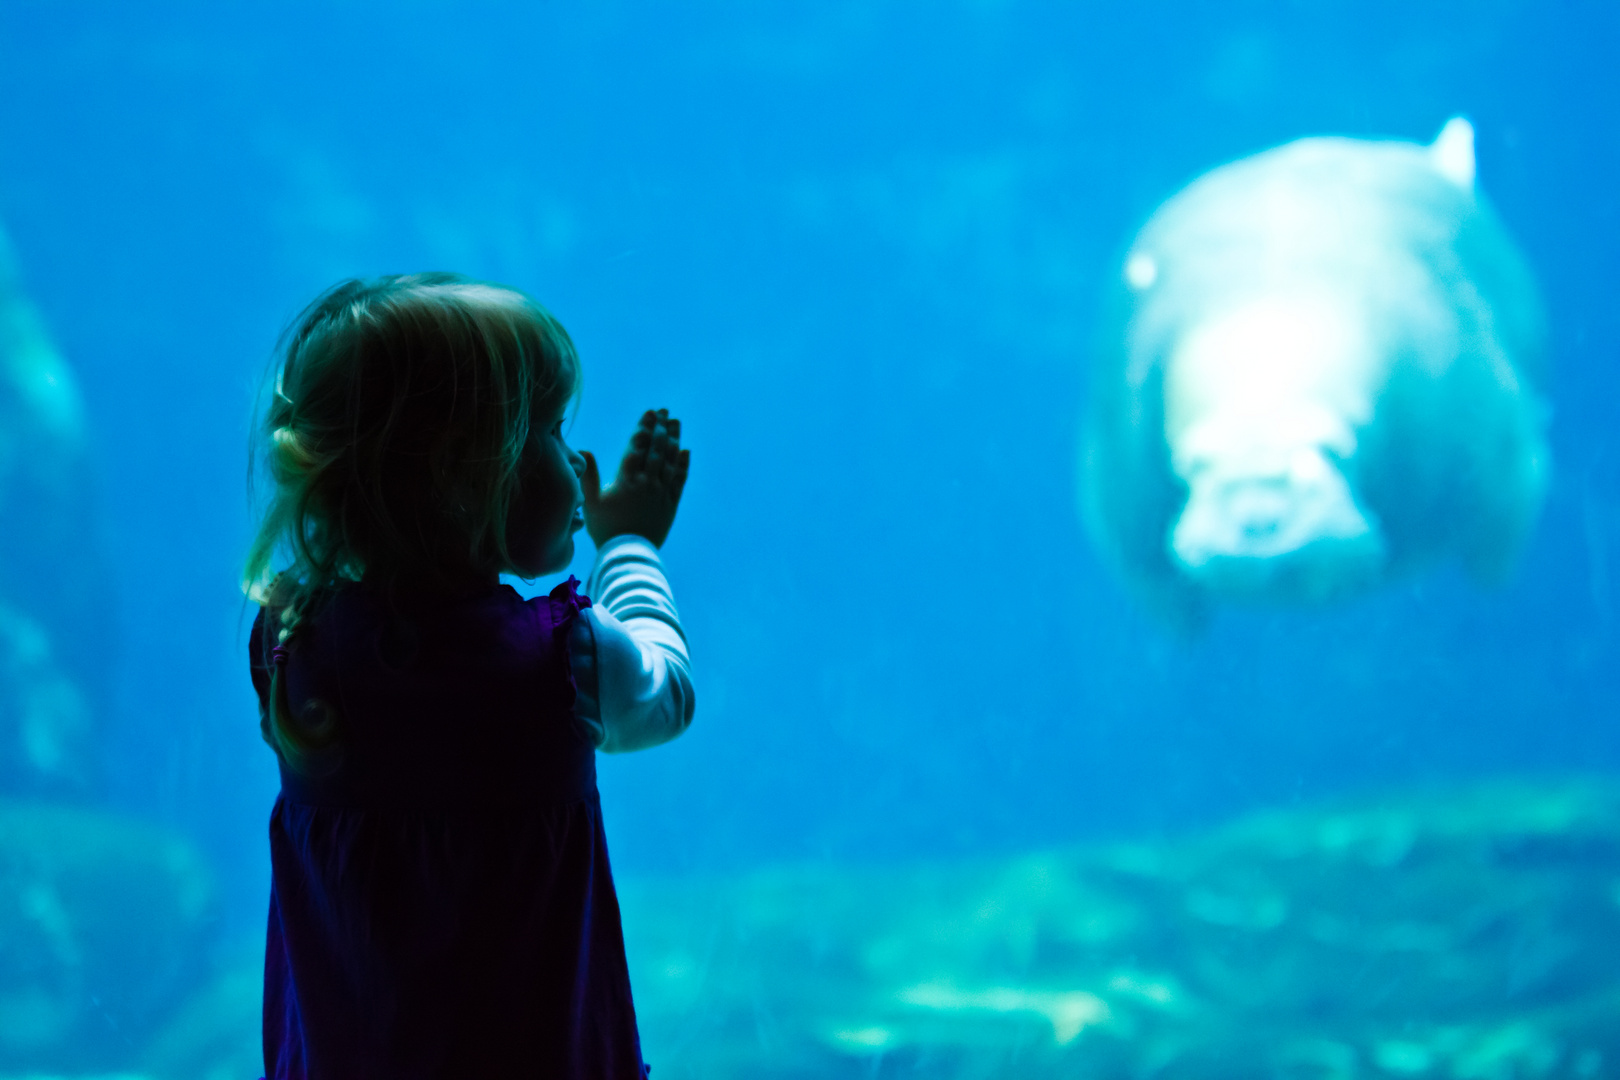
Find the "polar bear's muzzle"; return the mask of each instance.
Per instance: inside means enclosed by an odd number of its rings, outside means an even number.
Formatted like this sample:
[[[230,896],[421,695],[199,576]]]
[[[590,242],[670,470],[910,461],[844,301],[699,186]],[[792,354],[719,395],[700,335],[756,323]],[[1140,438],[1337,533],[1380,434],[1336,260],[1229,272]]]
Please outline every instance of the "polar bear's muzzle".
[[[1169,536],[1169,554],[1180,569],[1197,583],[1230,596],[1319,601],[1354,592],[1377,580],[1385,560],[1385,544],[1375,520],[1360,506],[1342,472],[1319,451],[1309,448],[1291,456],[1284,467],[1264,468],[1251,461],[1238,470],[1210,464],[1187,477],[1189,497]]]

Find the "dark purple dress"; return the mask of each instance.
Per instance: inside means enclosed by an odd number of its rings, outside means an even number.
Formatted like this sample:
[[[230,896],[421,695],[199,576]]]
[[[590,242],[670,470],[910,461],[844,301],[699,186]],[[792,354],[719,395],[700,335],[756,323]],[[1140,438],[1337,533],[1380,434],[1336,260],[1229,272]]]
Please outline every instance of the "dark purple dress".
[[[455,598],[391,598],[359,585],[341,589],[298,632],[285,663],[291,709],[313,697],[336,709],[343,753],[334,773],[304,776],[282,764],[282,789],[269,822],[273,877],[266,955],[263,1033],[267,1076],[273,1080],[471,1080],[530,1077],[540,1080],[641,1080],[644,1073],[595,779],[594,751],[575,722],[567,630],[586,600],[572,582],[528,602],[506,585]],[[270,687],[262,612],[249,644],[253,679],[263,703]]]

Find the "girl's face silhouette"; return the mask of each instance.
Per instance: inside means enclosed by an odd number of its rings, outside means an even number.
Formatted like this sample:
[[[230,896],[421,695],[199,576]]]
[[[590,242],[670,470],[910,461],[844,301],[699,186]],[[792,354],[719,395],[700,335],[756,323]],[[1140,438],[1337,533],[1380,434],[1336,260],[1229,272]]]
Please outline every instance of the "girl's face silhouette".
[[[561,571],[571,563],[574,551],[573,534],[584,526],[581,480],[585,466],[584,458],[567,444],[563,431],[564,418],[560,413],[550,418],[544,427],[532,431],[529,445],[525,450],[519,488],[508,517],[506,540],[515,573],[525,578]]]

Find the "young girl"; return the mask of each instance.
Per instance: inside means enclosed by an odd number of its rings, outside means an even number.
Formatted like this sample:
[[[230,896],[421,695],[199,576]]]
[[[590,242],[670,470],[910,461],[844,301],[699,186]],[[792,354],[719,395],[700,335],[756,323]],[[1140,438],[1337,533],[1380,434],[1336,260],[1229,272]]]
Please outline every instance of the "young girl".
[[[264,737],[278,755],[283,787],[271,817],[272,890],[266,956],[263,1033],[267,1076],[275,1080],[643,1078],[640,1050],[594,775],[594,750],[631,751],[670,740],[688,727],[694,707],[686,645],[657,551],[672,524],[689,467],[678,421],[661,411],[644,414],[610,488],[602,490],[596,460],[567,446],[562,425],[579,386],[578,360],[566,331],[537,303],[514,291],[441,273],[342,283],[318,299],[294,325],[265,423],[265,452],[274,489],[245,568],[249,592],[264,605],[249,644]],[[599,547],[587,599],[572,580],[529,602],[498,580],[503,571],[527,578],[566,569],[582,525]]]

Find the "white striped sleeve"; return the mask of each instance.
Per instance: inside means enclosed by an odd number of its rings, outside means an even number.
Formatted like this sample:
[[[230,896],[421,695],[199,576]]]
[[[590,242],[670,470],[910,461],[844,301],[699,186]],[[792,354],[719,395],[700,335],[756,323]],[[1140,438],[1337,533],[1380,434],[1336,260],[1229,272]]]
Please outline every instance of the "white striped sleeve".
[[[690,725],[695,707],[687,643],[657,549],[643,537],[628,535],[613,538],[600,549],[585,591],[594,603],[576,622],[570,645],[579,693],[575,712],[596,746],[606,752],[623,752],[651,747],[675,738]]]

